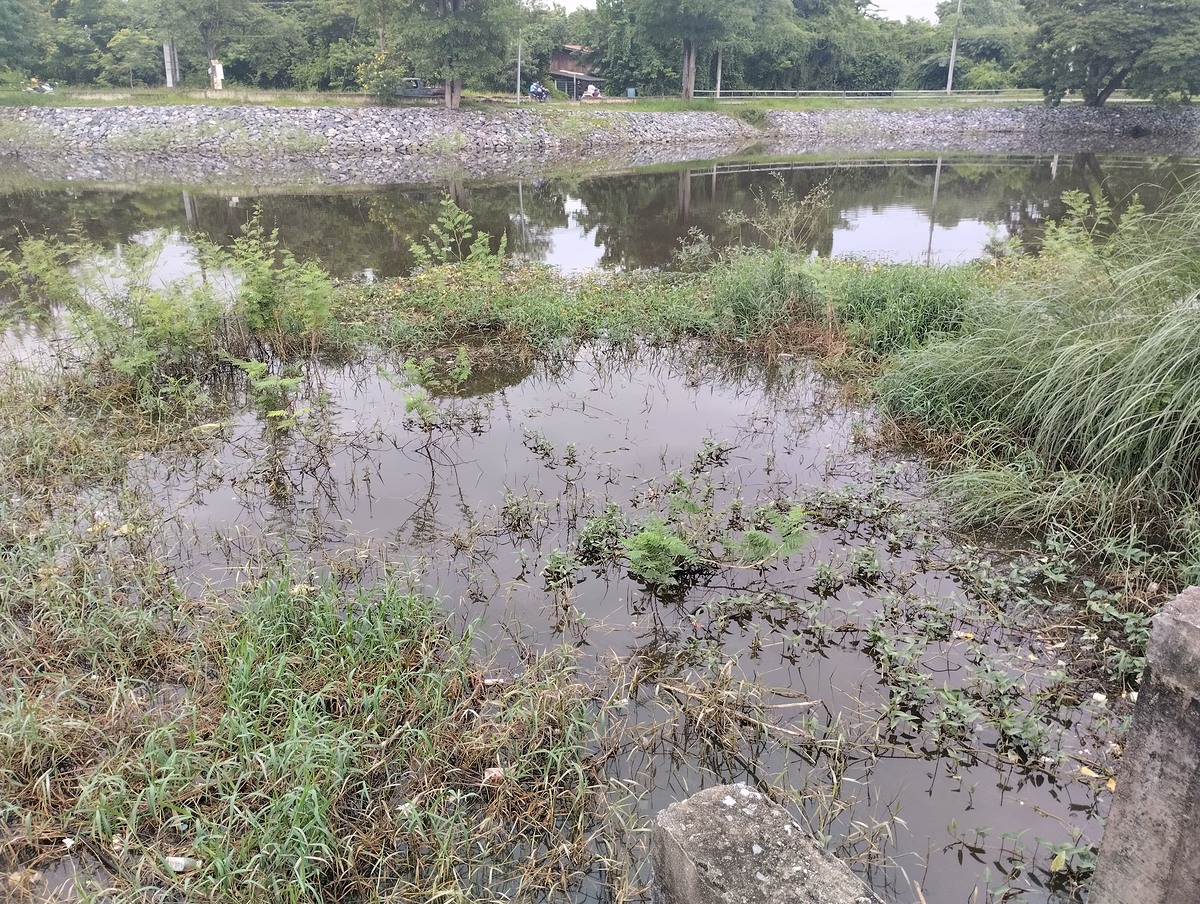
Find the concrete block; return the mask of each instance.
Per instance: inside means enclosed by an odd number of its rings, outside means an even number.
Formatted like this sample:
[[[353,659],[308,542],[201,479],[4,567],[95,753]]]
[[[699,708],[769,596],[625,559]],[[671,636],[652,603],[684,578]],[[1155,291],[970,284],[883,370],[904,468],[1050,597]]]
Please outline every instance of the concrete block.
[[[1200,587],[1185,591],[1154,618],[1145,670],[1127,740],[1089,898],[1090,904],[1195,904],[1200,901]]]
[[[839,860],[823,848],[795,823],[789,812],[744,785],[725,785],[708,789],[662,810],[655,819],[651,845],[654,876],[651,899],[657,904],[881,904],[880,899]]]

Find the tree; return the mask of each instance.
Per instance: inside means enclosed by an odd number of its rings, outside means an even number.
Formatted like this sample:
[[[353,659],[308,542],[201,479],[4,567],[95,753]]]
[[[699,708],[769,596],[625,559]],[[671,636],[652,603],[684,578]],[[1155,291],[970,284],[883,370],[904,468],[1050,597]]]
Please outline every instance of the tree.
[[[0,22],[5,23],[0,30],[0,70],[10,68],[25,71],[38,60],[37,38],[41,16],[38,10],[30,0],[0,0]]]
[[[595,12],[582,10],[572,13],[569,20],[573,26],[578,21],[586,30],[572,35],[578,42],[591,47],[600,62],[610,90],[615,86],[618,90],[633,87],[642,93],[664,93],[678,76],[654,42],[643,39],[634,22],[628,0],[597,0]]]
[[[401,42],[405,51],[430,71],[440,71],[446,85],[445,98],[447,109],[459,108],[464,79],[497,67],[507,56],[520,11],[517,0],[408,0],[407,16],[402,25]]]
[[[800,38],[791,43],[779,60],[779,77],[773,80],[778,86],[808,89],[861,90],[885,90],[895,88],[901,80],[904,64],[898,53],[892,27],[898,23],[885,22],[866,16],[854,0],[793,0]]]
[[[1028,18],[1019,0],[964,0],[962,8],[963,24],[975,28],[1020,28],[1027,24]],[[943,0],[937,4],[936,13],[940,24],[953,26],[957,13],[957,0]]]
[[[1032,75],[1049,102],[1058,103],[1069,91],[1080,91],[1086,106],[1101,107],[1117,89],[1122,87],[1159,101],[1193,94],[1200,79],[1200,0],[1023,0],[1035,24]]]
[[[161,46],[144,32],[126,28],[118,30],[107,43],[106,48],[100,59],[101,71],[100,77],[111,85],[132,85],[137,81],[148,83],[157,82],[161,79],[160,71],[163,67]]]
[[[194,0],[178,4],[163,0],[162,15],[167,30],[176,37],[198,37],[204,61],[203,66],[207,68],[208,60],[219,58],[226,43],[234,36],[249,31],[257,6],[249,0]]]
[[[629,5],[639,30],[652,39],[667,41],[674,39],[682,41],[682,95],[684,99],[693,99],[695,92],[697,54],[702,46],[714,47],[730,40],[733,35],[750,30],[753,26],[753,4],[734,2],[730,0],[630,0]]]
[[[758,48],[763,48],[772,55],[800,33],[792,0],[752,0],[744,5],[749,6],[750,16],[749,28],[732,28],[722,37],[714,42],[717,53],[717,65],[716,84],[719,90],[722,80],[722,72],[726,56],[745,57]]]

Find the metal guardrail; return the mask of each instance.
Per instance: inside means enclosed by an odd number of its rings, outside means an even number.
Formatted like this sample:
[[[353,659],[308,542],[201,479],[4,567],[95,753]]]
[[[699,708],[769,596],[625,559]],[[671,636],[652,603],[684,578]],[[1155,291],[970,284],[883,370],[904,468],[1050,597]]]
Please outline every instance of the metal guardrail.
[[[865,90],[861,91],[843,90],[793,90],[741,89],[734,91],[722,91],[718,94],[715,90],[706,89],[694,91],[695,97],[709,97],[721,99],[784,98],[824,97],[854,99],[859,98],[882,98],[893,97],[922,98],[970,96],[1036,100],[1040,102],[1043,98],[1041,91],[1013,89],[973,89],[955,90],[950,94],[942,90]]]
[[[872,169],[880,167],[911,168],[929,168],[940,160],[950,166],[961,163],[974,164],[978,156],[967,153],[939,153],[932,151],[923,155],[910,154],[894,157],[843,158],[810,162],[755,162],[715,163],[703,166],[682,165],[692,179],[709,178],[713,175],[733,175],[747,173],[774,173],[860,169]],[[1042,154],[1004,154],[1004,160],[1015,164],[1039,165],[1058,157],[1068,161],[1075,155],[1046,153]],[[1145,159],[1139,156],[1118,155],[1104,157],[1105,169],[1144,169]]]

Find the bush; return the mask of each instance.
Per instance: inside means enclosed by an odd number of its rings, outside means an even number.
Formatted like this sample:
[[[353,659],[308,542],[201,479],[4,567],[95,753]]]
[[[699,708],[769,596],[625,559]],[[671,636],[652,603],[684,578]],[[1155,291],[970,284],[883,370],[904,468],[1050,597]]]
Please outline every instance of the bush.
[[[984,61],[973,65],[963,75],[963,87],[975,90],[1001,90],[1015,87],[1017,83],[1017,76],[1014,71],[1002,69],[999,64],[993,61]]]

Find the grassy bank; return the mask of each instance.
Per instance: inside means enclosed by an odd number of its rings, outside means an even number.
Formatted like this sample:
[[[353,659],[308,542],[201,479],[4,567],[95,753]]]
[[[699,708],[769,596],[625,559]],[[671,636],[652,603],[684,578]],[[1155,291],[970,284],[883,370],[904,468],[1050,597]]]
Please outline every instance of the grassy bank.
[[[897,357],[879,384],[879,403],[892,416],[916,421],[933,433],[958,437],[954,466],[942,486],[960,514],[971,525],[1060,534],[1107,567],[1187,584],[1200,580],[1200,535],[1195,500],[1200,489],[1200,391],[1200,353],[1194,227],[1199,201],[1194,189],[1168,210],[1147,219],[1134,207],[1118,223],[1112,213],[1076,196],[1066,222],[1049,230],[1042,257],[1015,263],[993,291],[977,293],[961,313],[961,326],[953,336]]]
[[[60,86],[51,94],[39,94],[26,91],[21,87],[0,88],[0,106],[98,106],[121,105],[147,106],[200,104],[224,106],[238,105],[351,107],[380,104],[378,96],[367,92],[319,92],[232,88],[220,91],[197,89],[137,88],[95,88]],[[823,96],[817,95],[716,98],[699,98],[688,101],[675,97],[639,97],[631,100],[624,95],[587,102],[583,109],[625,109],[646,112],[683,112],[692,111],[723,112],[738,116],[743,110],[793,110],[798,111],[871,108],[899,110],[975,106],[982,104],[1002,105],[1043,103],[1041,92],[1013,90],[989,95],[947,95],[941,92],[895,96]],[[462,101],[465,108],[502,110],[516,105],[512,95],[466,93]],[[548,106],[580,108],[579,104],[560,95]],[[533,105],[533,109],[547,109],[546,105]],[[527,96],[522,98],[522,106],[529,103]]]
[[[92,889],[118,889],[108,900],[139,901],[155,887],[172,886],[175,900],[260,902],[338,900],[402,902],[492,895],[543,896],[553,889],[576,887],[602,857],[616,892],[634,882],[635,868],[616,852],[626,794],[606,782],[605,763],[620,748],[607,737],[614,702],[576,676],[571,651],[547,652],[515,672],[476,660],[469,635],[454,627],[434,602],[413,595],[393,579],[360,591],[279,575],[217,605],[186,604],[143,574],[100,574],[95,558],[49,534],[6,554],[0,657],[11,680],[0,714],[0,822],[8,835],[0,847],[7,868],[29,875],[71,850],[91,867]]]

